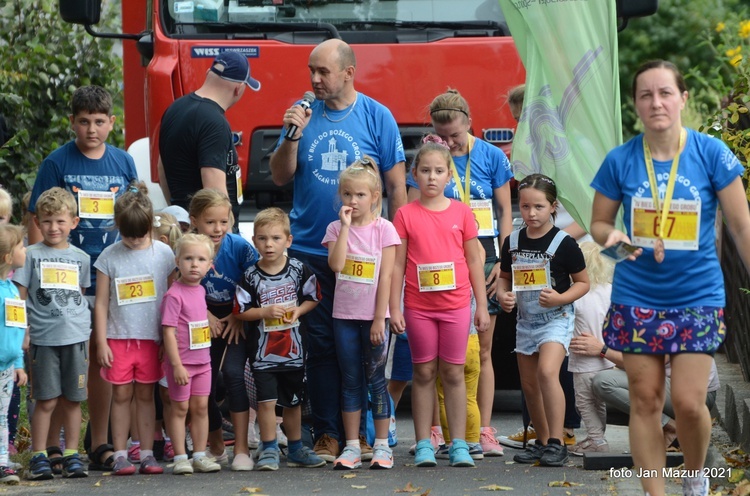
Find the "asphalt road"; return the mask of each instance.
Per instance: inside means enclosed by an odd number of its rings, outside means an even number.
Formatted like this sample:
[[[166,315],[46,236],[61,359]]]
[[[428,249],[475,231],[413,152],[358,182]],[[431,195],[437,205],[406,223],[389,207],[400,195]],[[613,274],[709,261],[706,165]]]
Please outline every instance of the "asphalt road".
[[[236,495],[240,494],[293,495],[345,495],[428,494],[432,496],[484,494],[494,486],[501,486],[518,495],[594,495],[611,494],[614,481],[610,480],[608,471],[586,471],[582,469],[582,458],[572,457],[566,467],[556,468],[531,466],[512,463],[512,455],[519,451],[507,448],[504,457],[487,458],[477,462],[476,468],[451,468],[446,460],[439,460],[436,468],[418,468],[413,466],[413,457],[407,453],[414,441],[413,428],[409,411],[398,411],[399,444],[394,448],[395,467],[388,471],[372,471],[365,468],[353,471],[334,471],[329,463],[326,468],[312,469],[287,468],[282,457],[281,468],[276,472],[255,472],[233,473],[228,470],[215,474],[197,474],[189,476],[172,476],[170,464],[166,465],[165,474],[156,476],[137,475],[120,477],[92,472],[88,478],[71,480],[57,478],[53,481],[35,482],[23,481],[19,486],[6,486],[0,489],[4,494],[22,494],[26,495],[47,494],[155,495]],[[499,433],[513,434],[521,427],[520,413],[495,413],[492,423]],[[570,487],[550,487],[549,482],[567,481],[583,485]],[[419,488],[412,492],[404,492],[410,488]]]

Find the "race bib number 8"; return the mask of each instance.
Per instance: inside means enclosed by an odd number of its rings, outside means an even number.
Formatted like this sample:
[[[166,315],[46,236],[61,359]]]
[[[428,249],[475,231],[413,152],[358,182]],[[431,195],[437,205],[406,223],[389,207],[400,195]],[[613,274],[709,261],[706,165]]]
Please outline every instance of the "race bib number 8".
[[[455,269],[453,262],[429,264],[417,264],[419,287],[420,292],[427,292],[451,290],[456,289],[455,278]]]
[[[524,291],[539,290],[550,287],[550,273],[549,264],[512,264],[512,273],[513,291]]]
[[[190,350],[204,349],[210,347],[211,343],[211,337],[208,319],[203,321],[189,322],[190,344]]]
[[[156,291],[153,276],[149,275],[141,275],[125,278],[116,278],[115,282],[118,305],[125,305],[156,301]]]

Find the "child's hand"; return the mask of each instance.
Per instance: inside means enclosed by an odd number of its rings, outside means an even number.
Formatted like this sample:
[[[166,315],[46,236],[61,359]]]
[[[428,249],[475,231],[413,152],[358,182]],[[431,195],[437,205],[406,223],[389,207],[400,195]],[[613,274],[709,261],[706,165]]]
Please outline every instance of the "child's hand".
[[[15,377],[15,381],[19,387],[27,384],[27,375],[24,370],[25,369],[15,369],[14,373]]]
[[[400,309],[391,309],[390,326],[392,332],[396,334],[403,334],[406,328],[404,319],[403,314]]]
[[[474,321],[474,325],[478,332],[485,332],[489,329],[490,319],[488,311],[486,307],[478,308],[475,312]]]
[[[342,206],[339,212],[339,218],[341,222],[342,227],[349,227],[351,224],[351,214],[354,208],[346,206]]]
[[[245,338],[245,332],[243,322],[244,321],[238,320],[234,314],[230,314],[219,321],[225,326],[222,336],[226,338],[228,344],[233,343],[239,343],[240,337]]]
[[[497,291],[497,282],[499,278],[500,272],[500,265],[498,261],[493,267],[490,273],[485,282],[486,286],[486,291],[488,299],[496,295]]]
[[[208,315],[209,326],[212,338],[217,338],[222,336],[224,329],[224,323],[220,319],[216,318],[213,314],[209,312]]]
[[[292,323],[296,321],[299,317],[300,311],[300,307],[296,306],[292,308],[286,308],[286,310],[282,317],[282,321],[286,323]]]
[[[109,346],[106,342],[99,344],[98,349],[97,360],[101,367],[107,368],[111,368],[113,360],[113,355]]]
[[[370,339],[373,346],[379,346],[385,342],[385,318],[377,318],[373,320],[370,332]]]
[[[180,365],[174,366],[173,369],[175,383],[181,386],[187,385],[190,376],[185,367],[181,363]]]
[[[281,319],[285,316],[286,310],[283,306],[279,305],[270,305],[262,308],[262,319]]]
[[[503,310],[508,313],[511,313],[516,303],[516,298],[514,293],[510,291],[506,291],[501,293],[500,294],[499,302]]]
[[[561,302],[562,299],[561,296],[558,292],[553,289],[549,288],[545,288],[540,291],[539,302],[541,307],[547,308],[551,308],[560,306],[564,303]]]

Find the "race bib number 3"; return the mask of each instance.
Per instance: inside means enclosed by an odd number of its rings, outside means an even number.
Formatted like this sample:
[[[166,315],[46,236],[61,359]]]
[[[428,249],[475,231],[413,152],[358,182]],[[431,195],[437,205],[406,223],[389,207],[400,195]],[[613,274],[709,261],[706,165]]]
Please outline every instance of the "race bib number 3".
[[[280,331],[290,329],[299,325],[298,319],[293,322],[285,322],[284,318],[288,320],[291,319],[292,313],[292,309],[297,306],[297,301],[288,301],[290,302],[279,303],[275,303],[271,305],[262,305],[265,307],[275,305],[279,305],[287,309],[283,318],[279,318],[263,319],[262,324],[262,332],[269,332]]]
[[[203,321],[189,322],[190,344],[190,350],[204,349],[210,347],[211,343],[211,336],[208,319]]]
[[[126,278],[116,278],[115,282],[118,305],[125,305],[156,301],[156,291],[153,276],[149,275],[140,275]]]
[[[42,289],[60,289],[76,291],[80,291],[79,272],[78,266],[74,264],[47,262],[41,262],[40,265],[41,278],[40,285]]]
[[[549,264],[512,264],[512,275],[513,291],[524,291],[539,290],[550,287],[550,273]]]
[[[455,279],[455,269],[453,262],[429,264],[417,264],[419,287],[420,292],[426,292],[452,290],[456,288]]]
[[[5,326],[8,327],[27,328],[26,300],[7,298],[5,301]]]
[[[108,191],[90,191],[80,190],[78,192],[79,214],[80,218],[109,219],[113,219],[114,215],[115,193]]]
[[[341,280],[345,280],[359,283],[370,284],[374,284],[375,280],[375,272],[377,259],[373,256],[357,255],[347,254],[345,265],[338,278]]]
[[[479,236],[495,236],[495,225],[492,204],[491,200],[471,200],[470,206],[476,222]]]
[[[665,249],[680,250],[697,250],[699,246],[700,220],[701,206],[699,202],[691,200],[672,200],[664,229],[663,241]],[[651,198],[633,198],[631,205],[631,224],[632,240],[634,245],[648,247],[654,247],[660,231],[660,218],[658,217]]]

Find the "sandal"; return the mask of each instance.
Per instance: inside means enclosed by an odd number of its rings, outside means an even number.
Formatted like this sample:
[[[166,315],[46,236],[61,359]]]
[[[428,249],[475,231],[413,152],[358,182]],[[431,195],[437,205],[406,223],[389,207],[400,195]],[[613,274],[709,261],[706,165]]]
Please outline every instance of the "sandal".
[[[93,453],[89,454],[89,471],[112,471],[114,467],[114,447],[110,444],[102,444],[93,451]],[[102,462],[102,457],[107,452],[113,453]]]
[[[58,475],[62,474],[63,462],[63,453],[60,447],[56,446],[51,446],[46,448],[47,456],[50,463],[53,474]]]

